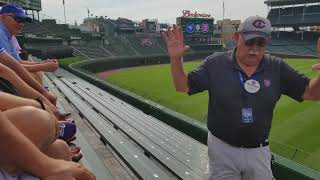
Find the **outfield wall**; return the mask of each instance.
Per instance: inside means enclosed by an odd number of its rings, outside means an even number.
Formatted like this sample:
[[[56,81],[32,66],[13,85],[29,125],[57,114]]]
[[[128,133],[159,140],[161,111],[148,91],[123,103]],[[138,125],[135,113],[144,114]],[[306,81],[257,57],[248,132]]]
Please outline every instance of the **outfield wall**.
[[[283,58],[293,58],[297,59],[301,58],[306,59],[313,59],[317,58],[317,56],[307,55],[303,55],[291,54],[275,53],[271,53],[269,51],[269,54],[271,54],[271,55]]]
[[[161,64],[165,64],[169,63],[169,59],[168,55],[162,54],[158,54],[160,55],[137,56],[126,57],[112,57],[103,59],[93,60],[82,61],[76,64],[77,69],[78,68],[83,69],[92,73],[97,73],[115,69],[130,67],[139,66],[150,65]],[[191,53],[187,53],[184,57],[184,61],[190,61],[196,59],[202,59],[212,54],[212,52],[210,51],[205,51],[203,52]]]

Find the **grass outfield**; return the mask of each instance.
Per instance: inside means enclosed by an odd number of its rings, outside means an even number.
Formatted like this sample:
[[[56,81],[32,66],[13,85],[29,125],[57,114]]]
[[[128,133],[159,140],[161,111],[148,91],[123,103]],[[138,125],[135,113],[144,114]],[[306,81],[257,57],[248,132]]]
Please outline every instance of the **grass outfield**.
[[[317,169],[320,169],[320,143],[319,139],[320,135],[320,106],[319,102],[308,102],[298,103],[283,95],[276,107],[274,114],[273,125],[270,138],[272,142],[272,150],[286,157],[295,159]],[[167,107],[181,113],[191,117],[205,124],[207,115],[208,93],[206,92],[191,96],[186,95],[175,92],[171,78],[169,65],[157,65],[154,66],[131,68],[124,71],[118,72],[110,76],[107,81],[116,85]],[[317,74],[311,68],[312,64],[316,63],[316,60],[301,60],[291,59],[287,62],[311,78]],[[185,63],[185,67],[186,71],[190,71],[199,65],[200,61],[191,62]],[[300,150],[295,154],[295,148]]]
[[[67,65],[83,60],[81,58],[77,57],[69,57],[71,58],[67,58],[59,59],[59,63],[61,67],[64,67],[69,66]]]

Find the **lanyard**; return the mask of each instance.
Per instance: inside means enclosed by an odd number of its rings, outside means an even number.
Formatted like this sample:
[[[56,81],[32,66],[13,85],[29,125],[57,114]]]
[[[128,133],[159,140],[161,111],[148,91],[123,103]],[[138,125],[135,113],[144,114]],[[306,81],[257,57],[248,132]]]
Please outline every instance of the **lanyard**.
[[[247,80],[247,79],[240,70],[239,72],[238,70],[240,81],[240,83],[244,90],[245,90],[244,87],[245,83]],[[257,76],[256,78],[257,74],[255,74],[249,79],[253,79],[257,81]]]
[[[246,107],[248,106],[248,102],[249,94],[245,88],[245,83],[247,80],[246,76],[240,71],[238,71],[240,82],[240,84],[242,88],[242,92],[243,106]],[[249,79],[257,80],[257,74],[255,74]]]

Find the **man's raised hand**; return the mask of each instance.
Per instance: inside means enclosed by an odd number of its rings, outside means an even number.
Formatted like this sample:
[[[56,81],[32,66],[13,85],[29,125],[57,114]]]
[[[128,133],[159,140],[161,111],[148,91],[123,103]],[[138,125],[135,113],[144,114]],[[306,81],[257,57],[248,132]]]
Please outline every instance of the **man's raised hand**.
[[[320,71],[320,39],[319,37],[317,45],[317,49],[318,63],[313,65],[312,68],[313,70]]]
[[[189,47],[184,45],[184,39],[183,34],[181,28],[175,25],[173,25],[173,28],[167,28],[169,29],[165,32],[162,32],[162,36],[166,44],[168,52],[168,54],[171,60],[181,60],[182,55],[189,49]]]

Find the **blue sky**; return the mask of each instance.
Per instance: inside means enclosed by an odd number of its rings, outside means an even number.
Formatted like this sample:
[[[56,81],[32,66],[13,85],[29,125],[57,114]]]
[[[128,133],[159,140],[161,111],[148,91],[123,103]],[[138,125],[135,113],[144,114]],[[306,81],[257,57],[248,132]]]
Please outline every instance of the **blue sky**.
[[[181,10],[187,10],[196,11],[200,13],[205,13],[209,14],[217,20],[222,19],[223,10],[222,9],[223,0],[65,0],[67,22],[72,23],[76,20],[79,24],[87,15],[87,8],[89,8],[90,12],[96,16],[107,16],[113,19],[120,17],[128,18],[130,19],[139,21],[143,19],[159,19],[160,22],[166,22],[173,23],[175,22],[175,18],[182,15]],[[264,4],[264,0],[224,0],[225,4],[225,18],[240,19],[242,20],[249,16],[254,15],[267,16],[268,7]],[[42,0],[42,13],[44,14],[64,21],[62,0]]]

